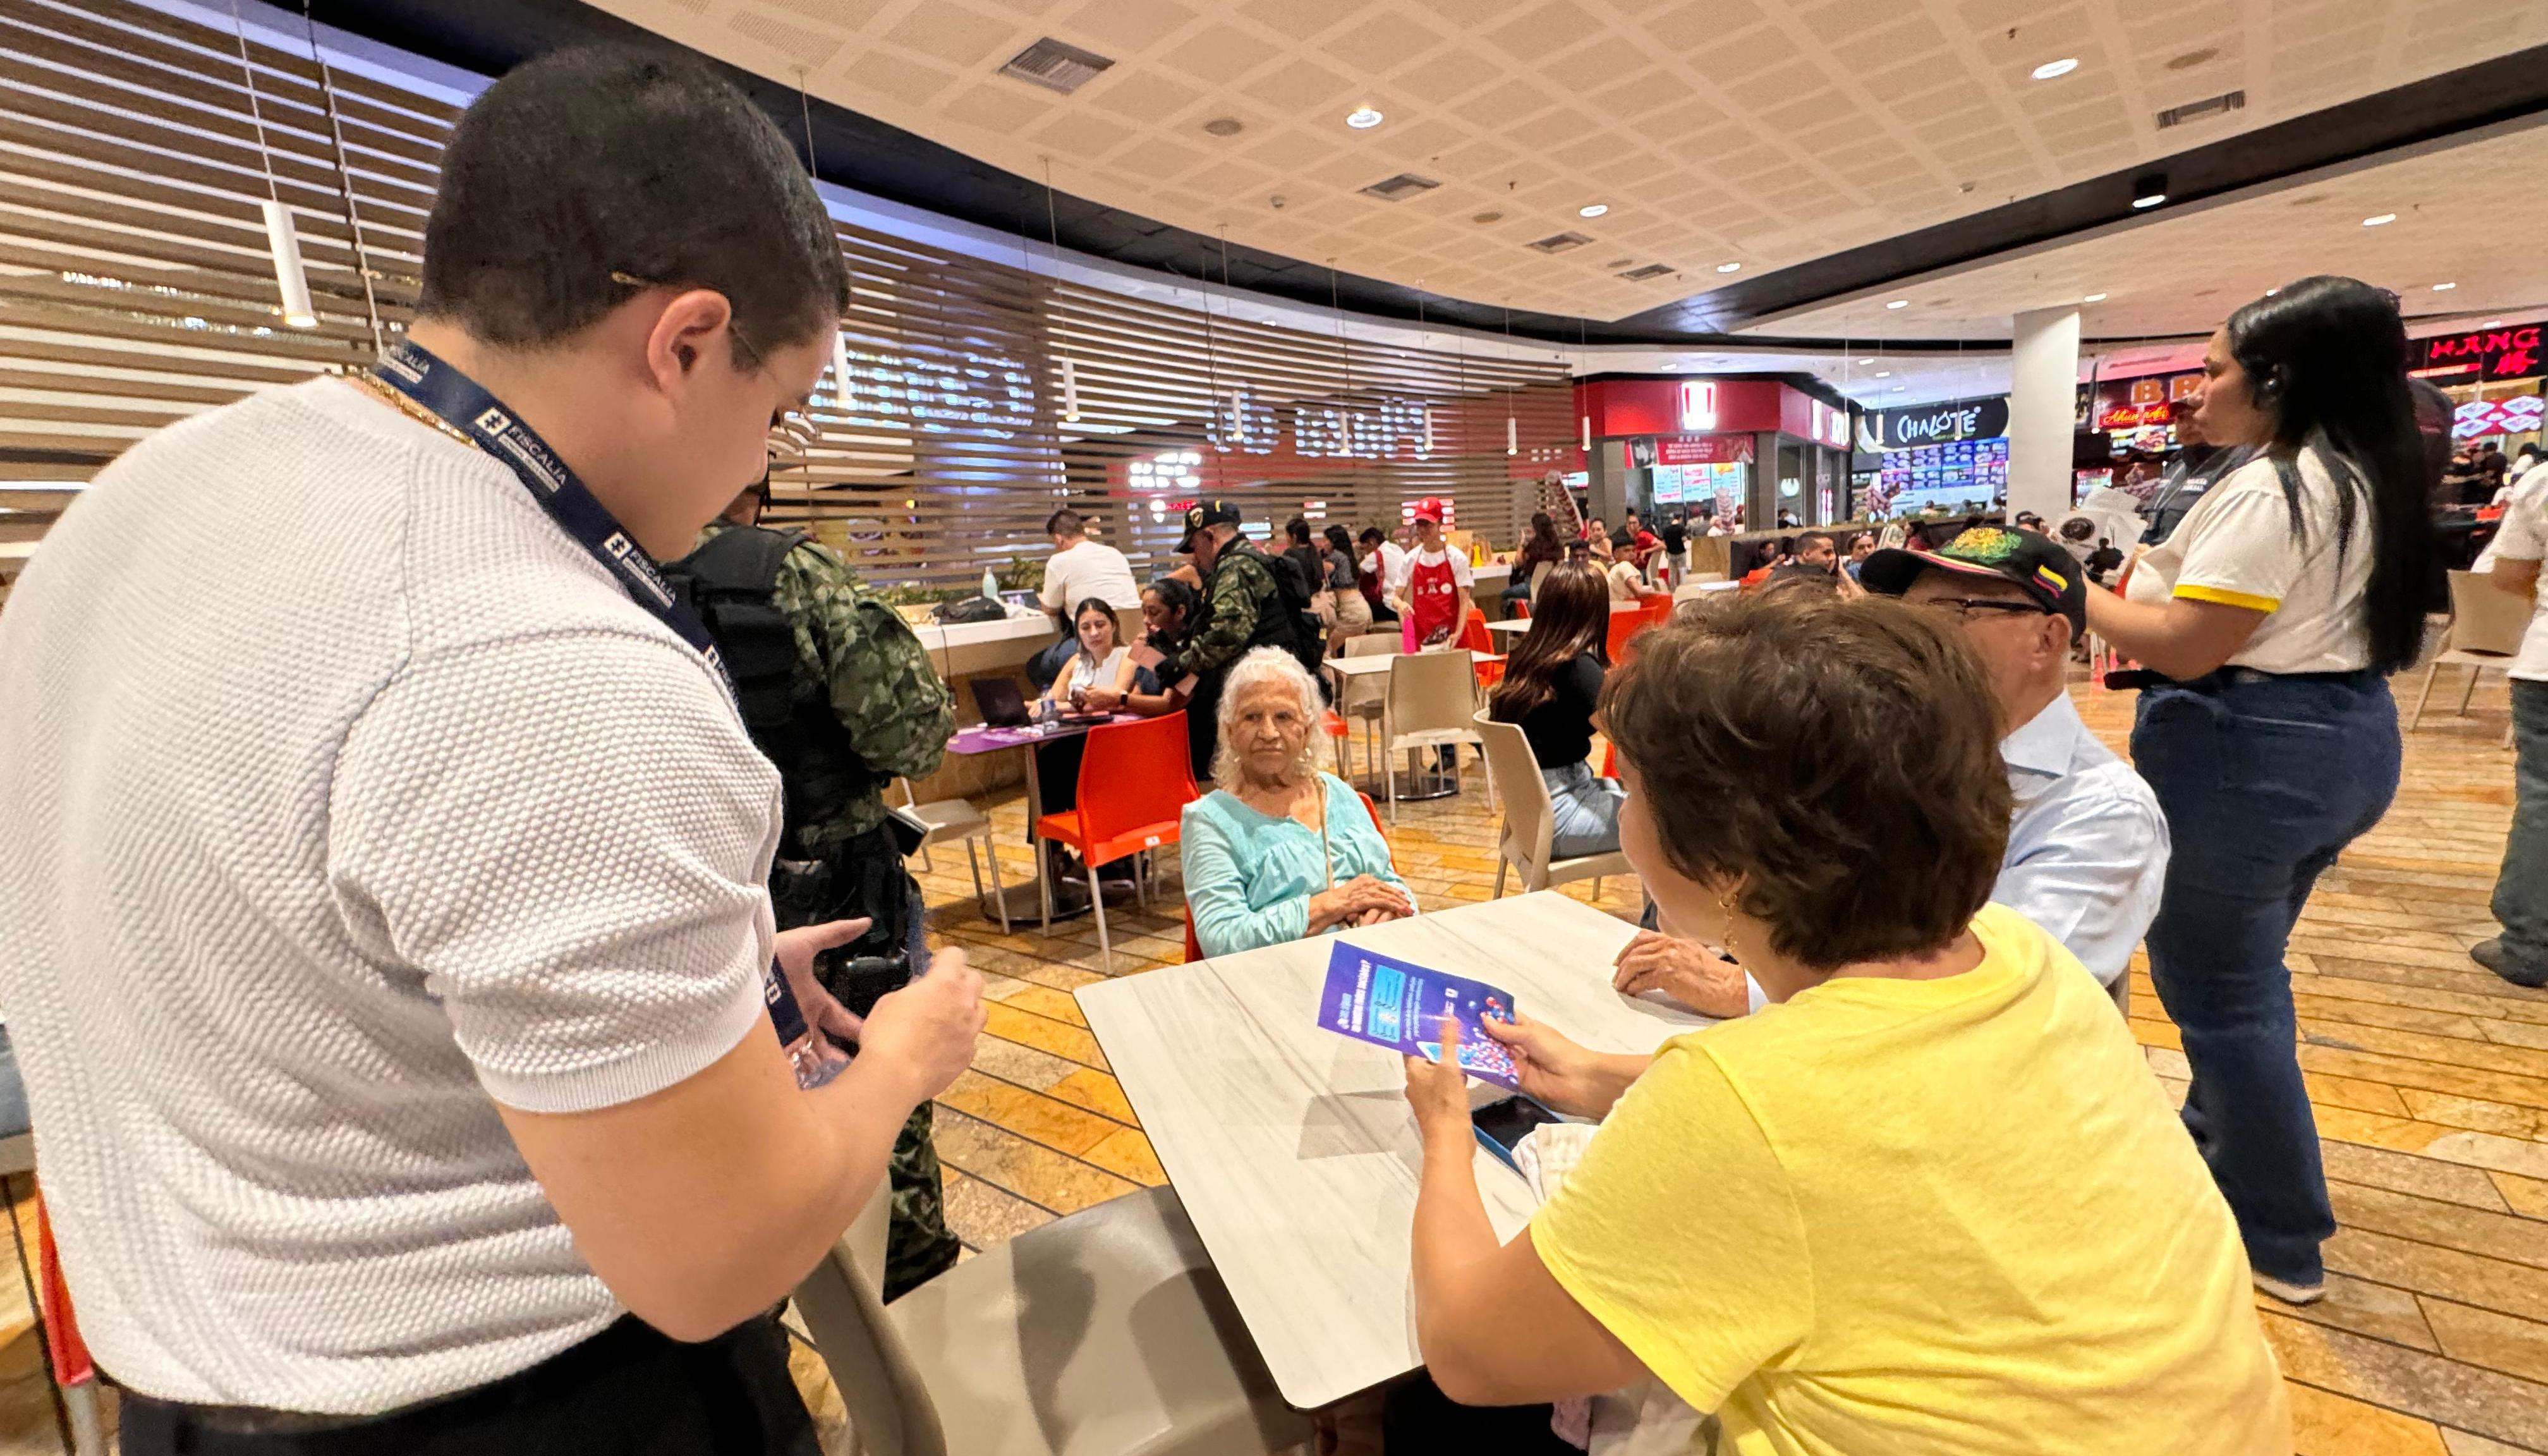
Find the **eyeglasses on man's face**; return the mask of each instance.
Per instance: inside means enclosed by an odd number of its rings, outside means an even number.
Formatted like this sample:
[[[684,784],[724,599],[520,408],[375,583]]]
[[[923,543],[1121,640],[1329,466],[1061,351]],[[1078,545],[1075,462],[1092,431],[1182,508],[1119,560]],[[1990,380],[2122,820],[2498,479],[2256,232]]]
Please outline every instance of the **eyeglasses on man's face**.
[[[2002,616],[2015,615],[2028,616],[2052,614],[2047,609],[2035,603],[1999,598],[1941,596],[1928,596],[1911,600],[1913,605],[1942,612],[1951,612],[1965,622],[1992,619],[1993,615]]]

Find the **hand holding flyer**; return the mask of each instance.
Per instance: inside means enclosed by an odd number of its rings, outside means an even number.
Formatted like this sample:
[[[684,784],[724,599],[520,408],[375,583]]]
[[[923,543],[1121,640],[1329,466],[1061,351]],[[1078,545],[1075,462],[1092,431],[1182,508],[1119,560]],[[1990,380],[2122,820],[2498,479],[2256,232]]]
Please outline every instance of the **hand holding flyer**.
[[[1507,1088],[1518,1088],[1516,1069],[1505,1046],[1483,1032],[1484,1021],[1512,1022],[1514,1015],[1513,997],[1502,990],[1462,976],[1408,964],[1339,941],[1333,948],[1321,995],[1320,1025],[1330,1031],[1407,1054],[1439,1058],[1438,1026],[1442,1017],[1452,1017],[1460,1026],[1459,1063],[1466,1073]]]

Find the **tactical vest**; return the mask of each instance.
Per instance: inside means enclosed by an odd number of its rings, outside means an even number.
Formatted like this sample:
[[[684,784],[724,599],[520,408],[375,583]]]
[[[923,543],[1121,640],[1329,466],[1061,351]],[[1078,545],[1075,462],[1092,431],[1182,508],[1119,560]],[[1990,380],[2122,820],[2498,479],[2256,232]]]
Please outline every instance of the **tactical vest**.
[[[784,806],[782,856],[802,853],[799,831],[827,825],[878,784],[821,691],[799,703],[794,692],[797,652],[793,623],[775,602],[776,583],[786,555],[807,538],[799,532],[738,526],[725,530],[663,571],[670,586],[692,607],[716,643],[736,693],[741,718],[754,744],[781,774]]]
[[[1268,646],[1280,648],[1301,661],[1315,681],[1321,681],[1324,635],[1311,606],[1297,562],[1268,557],[1245,537],[1235,537],[1222,548],[1223,555],[1243,555],[1253,558],[1271,579],[1274,590],[1258,602],[1258,615],[1245,647],[1251,649]]]

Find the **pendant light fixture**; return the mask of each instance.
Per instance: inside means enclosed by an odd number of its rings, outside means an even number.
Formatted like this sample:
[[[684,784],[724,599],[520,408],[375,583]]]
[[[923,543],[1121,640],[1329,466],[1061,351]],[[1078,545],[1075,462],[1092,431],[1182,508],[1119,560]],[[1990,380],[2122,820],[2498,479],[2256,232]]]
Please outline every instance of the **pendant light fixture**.
[[[1509,456],[1517,455],[1517,424],[1513,410],[1514,391],[1508,378],[1504,387],[1506,406],[1505,453]],[[1504,307],[1504,348],[1503,357],[1508,371],[1511,354],[1511,320],[1508,301]]]
[[[1207,417],[1217,415],[1222,407],[1221,388],[1218,381],[1217,348],[1213,296],[1210,286],[1210,269],[1208,258],[1201,272],[1207,353]],[[1243,426],[1244,397],[1234,386],[1228,400],[1230,414],[1227,428],[1207,428],[1207,438],[1216,453],[1227,453],[1232,436]],[[1228,285],[1227,228],[1226,223],[1218,228],[1226,289]]]
[[[278,285],[284,323],[295,328],[315,328],[318,323],[292,214],[280,199],[253,70],[236,0],[231,0],[230,8],[264,174],[270,196],[261,207]]]

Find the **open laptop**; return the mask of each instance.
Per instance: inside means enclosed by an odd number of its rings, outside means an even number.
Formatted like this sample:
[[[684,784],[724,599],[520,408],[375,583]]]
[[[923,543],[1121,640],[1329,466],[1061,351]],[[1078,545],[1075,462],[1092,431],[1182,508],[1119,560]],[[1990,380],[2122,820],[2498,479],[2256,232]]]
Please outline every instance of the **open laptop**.
[[[972,680],[971,688],[984,722],[992,726],[1025,726],[1029,721],[1029,714],[1020,682],[1014,679],[1003,677],[983,677]]]

